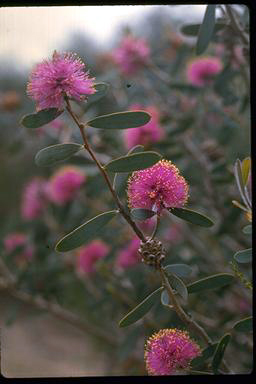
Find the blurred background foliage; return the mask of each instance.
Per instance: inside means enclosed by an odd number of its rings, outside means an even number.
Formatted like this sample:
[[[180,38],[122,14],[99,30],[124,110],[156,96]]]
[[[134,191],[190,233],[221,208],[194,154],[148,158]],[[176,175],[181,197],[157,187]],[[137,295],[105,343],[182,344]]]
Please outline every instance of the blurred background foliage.
[[[249,84],[245,73],[248,69],[248,63],[244,57],[237,59],[233,49],[240,44],[239,38],[227,28],[218,33],[207,49],[206,55],[217,56],[222,60],[224,69],[211,86],[197,88],[189,86],[186,77],[186,65],[195,55],[195,39],[182,32],[176,21],[158,10],[146,17],[132,30],[127,26],[122,26],[119,33],[113,36],[112,46],[103,52],[90,38],[75,32],[57,50],[77,52],[97,81],[109,82],[110,88],[105,97],[94,103],[72,103],[74,110],[85,120],[99,115],[128,109],[134,102],[146,107],[154,105],[159,110],[161,124],[166,133],[165,139],[151,144],[150,149],[157,151],[176,164],[190,185],[189,207],[194,208],[214,219],[216,224],[210,230],[191,225],[167,215],[162,218],[158,237],[164,241],[167,251],[166,263],[186,263],[194,269],[192,275],[184,280],[188,283],[217,272],[233,272],[230,263],[236,251],[250,246],[250,236],[243,234],[241,230],[248,222],[245,213],[231,203],[233,199],[239,200],[239,193],[234,179],[233,167],[237,158],[242,159],[250,155],[250,101]],[[0,227],[1,239],[13,232],[21,232],[28,235],[35,248],[33,260],[21,264],[16,262],[14,254],[6,254],[1,240],[1,253],[4,261],[17,280],[16,288],[34,297],[38,295],[65,308],[111,336],[114,345],[94,336],[95,343],[106,350],[109,358],[109,368],[107,374],[145,374],[143,351],[146,338],[161,328],[176,327],[185,328],[175,314],[159,303],[141,320],[129,327],[120,329],[117,323],[125,314],[151,292],[159,286],[158,276],[148,266],[138,263],[129,268],[118,269],[115,262],[119,251],[127,246],[134,235],[121,217],[111,221],[98,236],[110,246],[110,253],[96,264],[96,273],[89,276],[80,276],[77,272],[76,251],[58,255],[54,250],[54,245],[61,236],[100,212],[115,208],[111,196],[93,163],[82,152],[63,163],[79,166],[87,175],[86,183],[80,190],[75,200],[63,206],[48,204],[47,213],[32,221],[23,221],[20,212],[22,191],[27,182],[37,175],[47,179],[60,167],[40,168],[34,164],[35,154],[43,147],[67,141],[82,143],[79,133],[67,114],[60,117],[64,128],[58,132],[49,126],[36,130],[27,130],[18,123],[23,115],[34,111],[34,103],[25,95],[29,72],[17,70],[17,66],[7,62],[1,65],[0,80],[0,137],[1,223]],[[232,285],[216,290],[190,295],[187,307],[192,316],[205,327],[213,339],[219,339],[237,321],[252,314],[251,293],[237,278]],[[153,64],[168,75],[173,86],[163,81],[149,68],[142,68],[137,75],[123,76],[110,57],[111,52],[119,44],[121,37],[129,32],[149,42]],[[93,147],[103,163],[127,152],[122,134],[118,131],[96,130],[89,128],[88,135]],[[231,341],[226,352],[226,359],[237,374],[249,372],[252,366],[252,342],[250,334],[233,332]],[[246,264],[239,267],[247,277],[251,277],[250,265]],[[126,201],[126,195],[124,190],[121,198]],[[244,13],[244,5],[239,12]]]

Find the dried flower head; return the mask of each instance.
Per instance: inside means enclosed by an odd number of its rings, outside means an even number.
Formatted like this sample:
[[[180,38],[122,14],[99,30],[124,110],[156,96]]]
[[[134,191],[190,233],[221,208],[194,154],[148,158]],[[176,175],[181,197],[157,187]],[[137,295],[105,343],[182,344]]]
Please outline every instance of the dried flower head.
[[[221,72],[223,65],[221,61],[218,57],[206,57],[202,58],[198,58],[193,60],[188,63],[186,73],[188,82],[196,86],[201,87],[209,85],[213,82],[214,78],[217,74]]]
[[[35,177],[30,181],[26,184],[23,192],[21,206],[21,215],[24,220],[32,220],[37,218],[41,215],[45,208],[47,203],[46,198],[46,194],[45,194],[47,182],[41,178]]]
[[[104,242],[100,240],[96,239],[91,242],[87,245],[80,248],[77,252],[77,269],[80,274],[92,274],[95,270],[95,263],[99,260],[103,258],[108,254],[109,250],[109,246]]]
[[[88,94],[90,95],[96,92],[93,81],[95,79],[89,77],[88,72],[85,72],[85,65],[74,53],[65,53],[61,54],[54,51],[53,55],[51,60],[44,60],[43,62],[36,65],[30,76],[29,82],[27,86],[27,93],[32,99],[36,101],[37,106],[37,110],[54,107],[60,109],[64,103],[64,95],[79,101],[84,100]]]
[[[135,236],[126,247],[120,250],[117,256],[116,262],[117,266],[118,266],[125,269],[133,266],[137,264],[140,260],[140,256],[138,252],[138,251],[140,244],[140,240],[139,238]]]
[[[127,149],[130,149],[135,146],[139,144],[143,145],[146,147],[151,144],[158,141],[162,140],[165,136],[165,132],[160,124],[159,119],[159,113],[158,109],[154,106],[144,107],[139,104],[135,104],[128,108],[132,111],[137,110],[143,110],[150,113],[151,117],[149,122],[143,126],[136,128],[128,129],[124,131],[124,142]]]
[[[54,173],[48,182],[46,190],[47,194],[49,200],[59,205],[63,205],[72,200],[75,194],[80,188],[85,181],[86,177],[85,173],[80,170],[79,168],[71,166],[63,166]]]
[[[136,38],[128,34],[122,41],[120,45],[114,52],[112,56],[114,60],[124,74],[129,75],[133,74],[143,67],[148,60],[150,53],[150,49],[147,42],[143,39]]]
[[[151,167],[143,170],[133,172],[128,181],[128,202],[130,208],[141,208],[153,210],[159,213],[165,208],[181,207],[186,203],[188,196],[188,186],[184,178],[180,175],[177,167],[169,161],[165,160],[161,160]]]
[[[189,365],[192,359],[193,359],[201,354],[200,347],[194,341],[190,339],[189,335],[186,331],[182,331],[175,328],[173,329],[162,329],[151,336],[146,343],[145,352],[145,359],[147,371],[151,375],[170,375],[174,374],[180,370],[189,368]]]

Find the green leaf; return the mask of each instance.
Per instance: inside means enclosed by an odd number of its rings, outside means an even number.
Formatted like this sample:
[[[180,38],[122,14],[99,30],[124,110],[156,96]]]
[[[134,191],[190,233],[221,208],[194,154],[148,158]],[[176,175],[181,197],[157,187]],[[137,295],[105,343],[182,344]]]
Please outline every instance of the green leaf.
[[[252,225],[251,224],[246,226],[242,229],[242,231],[244,234],[248,234],[251,235],[252,233]]]
[[[199,55],[203,53],[206,49],[212,37],[214,32],[215,20],[215,15],[216,5],[212,4],[213,5],[207,5],[207,7],[205,13],[204,18],[199,30],[197,42],[196,47],[196,54]]]
[[[105,115],[100,116],[88,122],[86,124],[95,128],[106,129],[125,129],[138,127],[144,125],[150,121],[151,117],[149,113],[142,111],[124,111],[126,112],[121,112]]]
[[[85,105],[91,104],[99,100],[106,95],[109,89],[109,84],[108,84],[104,82],[98,82],[100,83],[96,83],[94,87],[95,88],[97,92],[89,96],[88,97],[88,103]]]
[[[251,160],[249,156],[242,161],[241,167],[241,171],[242,175],[243,186],[246,186],[251,167]]]
[[[186,285],[183,282],[179,277],[172,273],[169,273],[168,275],[168,279],[172,288],[176,290],[185,301],[187,301],[188,297],[188,293]]]
[[[149,311],[156,301],[160,295],[160,293],[163,289],[163,287],[160,287],[148,296],[139,304],[131,311],[124,317],[120,320],[119,325],[120,327],[124,327],[134,323],[140,319]]]
[[[196,92],[200,92],[201,91],[200,87],[192,86],[194,85],[183,83],[174,82],[170,83],[170,88],[176,90],[183,92],[192,93],[192,94]]]
[[[253,330],[253,320],[252,316],[247,318],[246,318],[235,323],[233,327],[236,331],[241,332],[252,332]]]
[[[164,289],[161,294],[161,303],[166,306],[169,305],[169,297],[167,291]]]
[[[37,128],[49,123],[50,122],[57,118],[60,114],[62,114],[63,110],[59,110],[56,108],[50,108],[46,109],[43,109],[36,113],[26,115],[20,120],[21,124],[27,128]]]
[[[171,208],[170,207],[169,212],[180,218],[189,222],[190,223],[198,225],[205,227],[210,227],[215,224],[213,222],[213,221],[206,216],[192,210],[181,208]]]
[[[164,267],[164,268],[167,273],[172,273],[176,274],[176,275],[181,277],[185,277],[189,276],[192,272],[192,268],[189,266],[185,264],[171,264]]]
[[[226,348],[231,338],[231,335],[229,334],[225,334],[227,335],[224,335],[218,344],[215,352],[214,355],[212,363],[212,367],[214,374],[218,374],[218,370],[224,355],[225,351]]]
[[[239,263],[250,263],[252,260],[252,248],[248,248],[250,249],[244,249],[246,250],[239,251],[234,254],[234,259]]]
[[[146,151],[148,152],[143,152],[132,154],[128,156],[124,156],[113,160],[108,163],[104,167],[107,171],[114,172],[132,172],[137,170],[141,170],[150,167],[156,163],[160,160],[162,156],[159,154],[155,152],[151,151]]]
[[[156,215],[156,212],[146,209],[142,209],[138,208],[137,210],[136,208],[131,210],[131,217],[135,220],[142,220],[140,221],[146,220]]]
[[[202,24],[197,23],[196,24],[192,24],[184,25],[181,27],[181,32],[186,35],[190,37],[194,37],[198,36],[201,25]],[[226,27],[226,24],[222,23],[215,23],[214,30],[214,35],[219,31]]]
[[[62,161],[67,159],[77,152],[83,148],[83,146],[79,144],[73,143],[67,143],[63,144],[59,144],[50,146],[41,150],[36,154],[35,159],[35,163],[39,166],[51,166]]]
[[[192,368],[196,368],[203,365],[207,359],[211,357],[215,352],[216,348],[218,344],[219,343],[215,343],[207,347],[202,351],[201,355],[195,358],[191,361],[191,366]]]
[[[188,285],[187,288],[189,294],[204,290],[211,289],[216,289],[224,286],[229,284],[234,281],[234,277],[232,274],[226,273],[221,273],[219,274],[213,275],[209,277],[204,278],[197,281]]]
[[[101,214],[91,219],[85,223],[78,227],[68,234],[61,239],[55,246],[55,250],[59,252],[66,252],[74,249],[79,247],[84,244],[88,240],[95,236],[101,229],[104,226],[119,212],[113,209],[113,211],[109,211]]]
[[[121,194],[125,190],[128,178],[130,173],[128,172],[123,172],[121,173],[116,173],[114,179],[113,183],[113,187],[118,194]],[[141,145],[138,145],[134,147],[126,154],[128,155],[134,153],[142,152],[144,149],[145,148]]]

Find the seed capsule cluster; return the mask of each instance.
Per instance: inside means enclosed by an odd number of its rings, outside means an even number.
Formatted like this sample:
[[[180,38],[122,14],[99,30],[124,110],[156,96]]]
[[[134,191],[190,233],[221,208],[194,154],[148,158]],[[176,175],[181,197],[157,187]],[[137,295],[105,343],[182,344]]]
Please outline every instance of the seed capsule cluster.
[[[160,240],[147,238],[147,242],[141,242],[138,251],[142,258],[142,262],[150,266],[152,266],[156,268],[160,268],[161,265],[164,259],[165,259],[166,251],[163,246]]]

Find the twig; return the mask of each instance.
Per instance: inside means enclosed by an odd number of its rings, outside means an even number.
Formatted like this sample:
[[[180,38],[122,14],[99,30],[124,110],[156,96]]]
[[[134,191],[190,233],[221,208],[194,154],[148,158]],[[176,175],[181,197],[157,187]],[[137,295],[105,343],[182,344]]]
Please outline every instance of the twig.
[[[235,32],[239,35],[244,44],[247,46],[249,45],[249,39],[247,35],[240,27],[236,17],[231,6],[232,5],[225,5],[226,10],[229,17],[230,18],[231,26]]]

